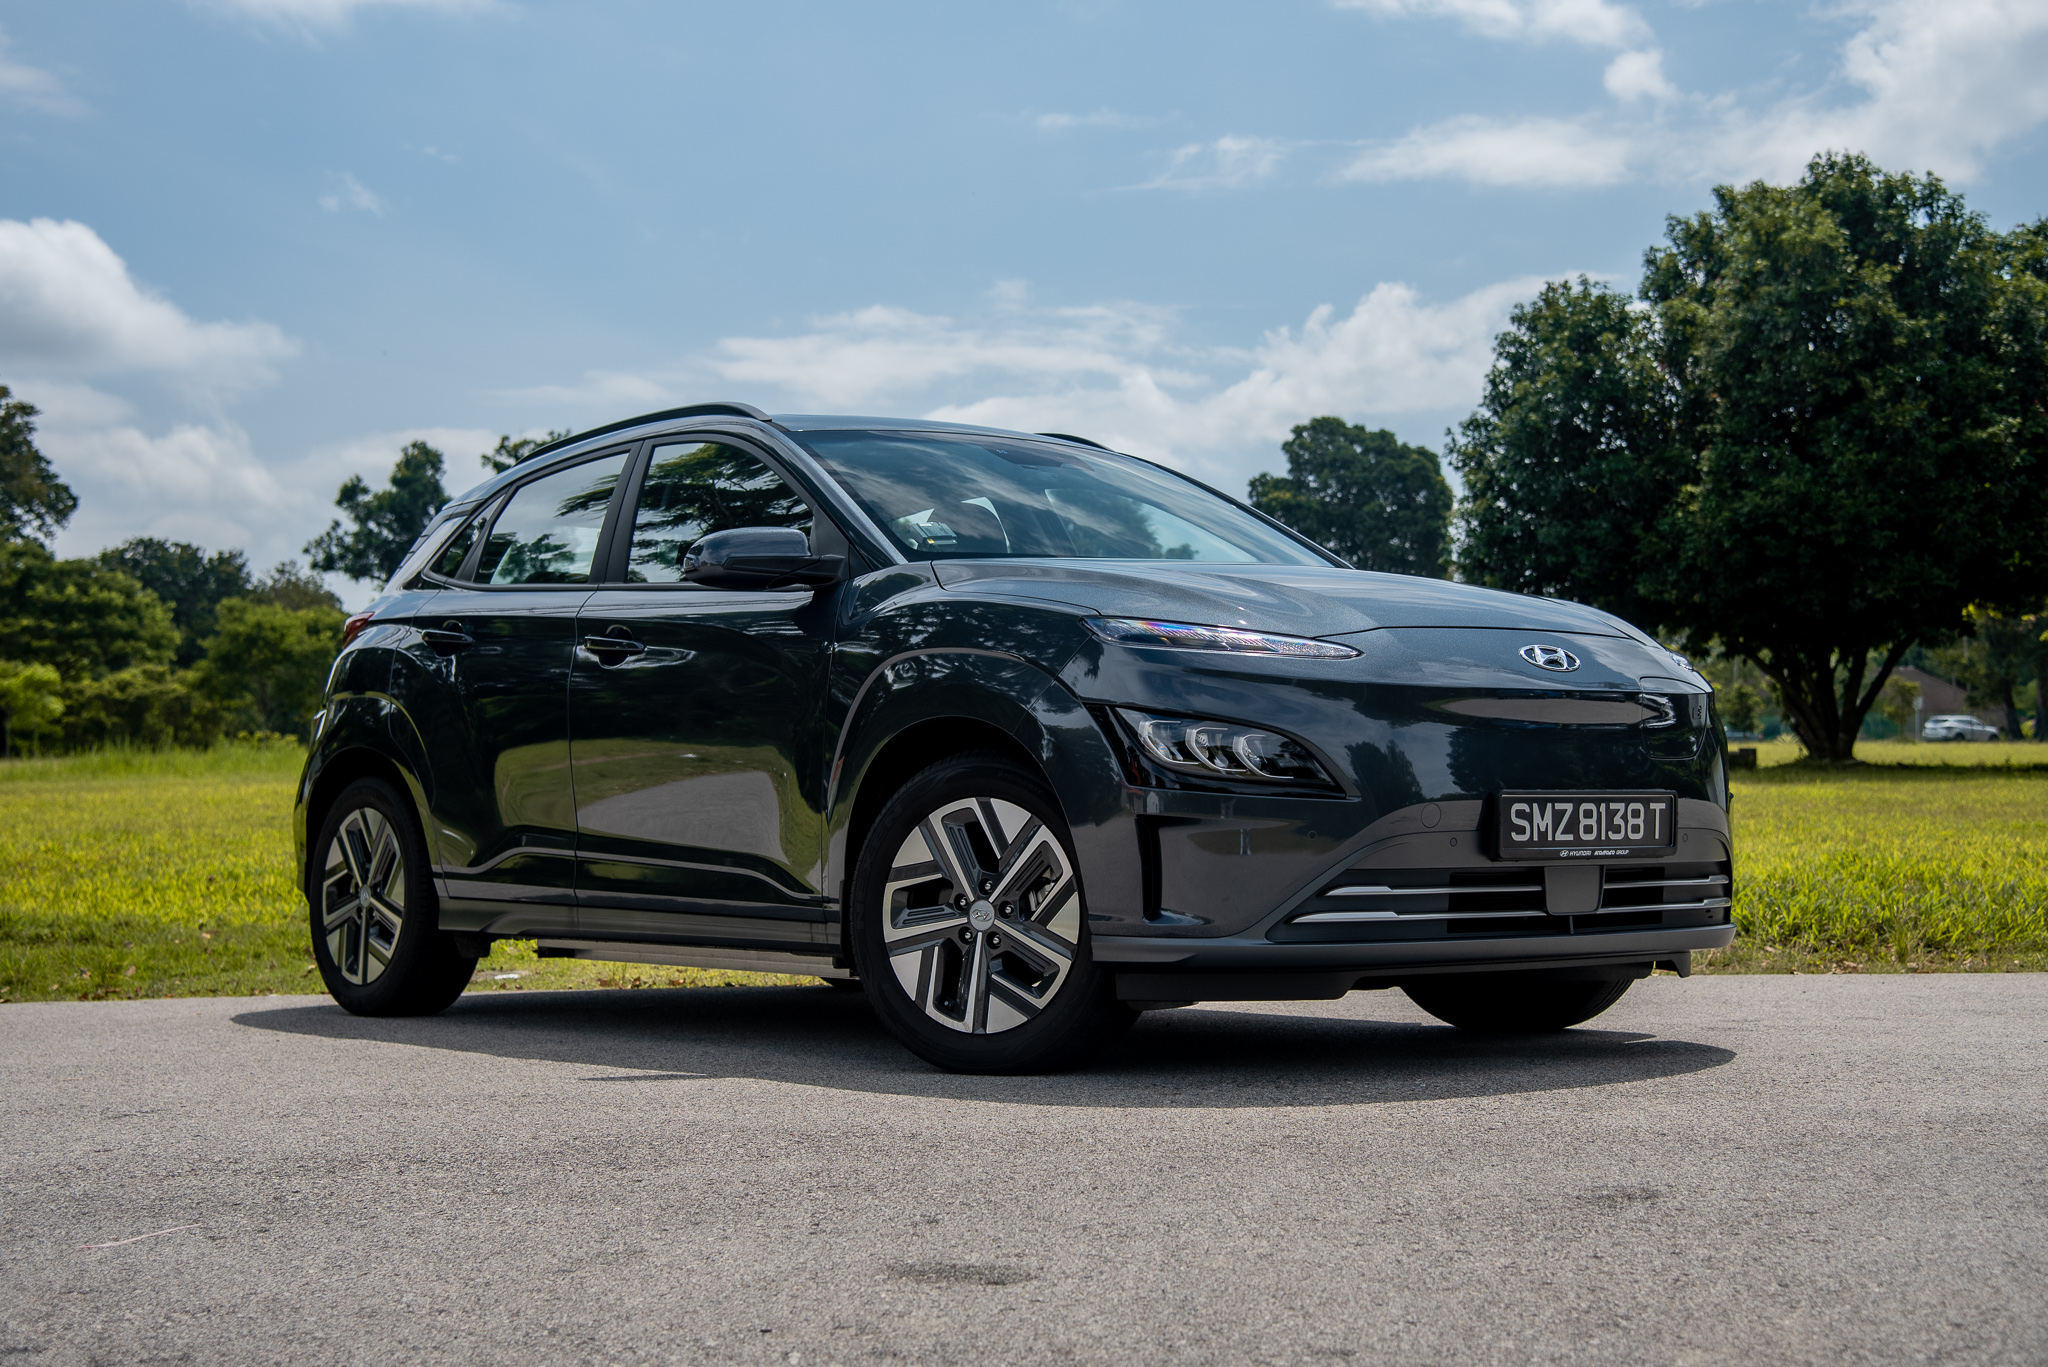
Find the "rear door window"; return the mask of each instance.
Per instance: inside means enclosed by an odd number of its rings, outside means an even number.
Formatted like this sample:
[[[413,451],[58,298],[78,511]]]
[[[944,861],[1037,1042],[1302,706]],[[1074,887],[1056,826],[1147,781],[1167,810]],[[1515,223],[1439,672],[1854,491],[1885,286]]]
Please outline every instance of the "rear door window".
[[[629,453],[619,452],[533,480],[515,491],[494,520],[474,574],[477,581],[495,585],[587,583],[608,509]]]

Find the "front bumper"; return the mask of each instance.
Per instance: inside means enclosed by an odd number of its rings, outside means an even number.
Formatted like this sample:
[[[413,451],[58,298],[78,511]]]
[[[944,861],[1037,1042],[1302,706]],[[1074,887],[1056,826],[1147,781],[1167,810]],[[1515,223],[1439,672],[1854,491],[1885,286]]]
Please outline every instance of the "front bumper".
[[[1466,940],[1453,945],[1412,943],[1281,945],[1250,936],[1196,941],[1100,936],[1093,941],[1094,958],[1115,973],[1118,996],[1125,1000],[1296,1000],[1336,998],[1353,989],[1393,986],[1410,979],[1441,974],[1512,971],[1541,972],[1561,977],[1637,977],[1658,966],[1689,974],[1692,951],[1725,948],[1735,937],[1734,925],[1683,929]]]

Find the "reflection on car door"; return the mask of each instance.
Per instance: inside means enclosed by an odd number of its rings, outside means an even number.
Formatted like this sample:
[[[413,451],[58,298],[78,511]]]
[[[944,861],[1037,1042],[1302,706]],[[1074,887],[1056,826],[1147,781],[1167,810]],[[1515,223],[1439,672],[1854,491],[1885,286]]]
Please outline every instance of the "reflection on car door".
[[[702,588],[681,579],[681,556],[703,534],[743,526],[813,527],[804,500],[750,452],[716,441],[657,446],[647,458],[629,534],[613,555],[611,579],[583,604],[570,686],[570,731],[579,836],[579,934],[773,948],[823,943],[826,936],[821,880],[823,759],[816,752],[829,638],[829,597],[809,590],[745,591]]]
[[[442,587],[422,609],[393,694],[403,700],[430,762],[429,816],[434,832],[444,928],[504,934],[574,928],[575,819],[569,769],[566,699],[578,609],[590,593],[590,572],[628,452],[617,452],[528,482],[487,508],[457,537],[436,567]]]

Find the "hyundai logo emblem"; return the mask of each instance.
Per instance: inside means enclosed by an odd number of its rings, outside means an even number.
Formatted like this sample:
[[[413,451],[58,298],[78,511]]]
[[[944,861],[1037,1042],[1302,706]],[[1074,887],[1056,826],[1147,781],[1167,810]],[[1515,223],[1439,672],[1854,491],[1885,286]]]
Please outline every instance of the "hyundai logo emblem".
[[[1560,647],[1549,645],[1531,644],[1521,648],[1518,655],[1529,663],[1545,670],[1560,672],[1576,671],[1581,661],[1573,653]]]

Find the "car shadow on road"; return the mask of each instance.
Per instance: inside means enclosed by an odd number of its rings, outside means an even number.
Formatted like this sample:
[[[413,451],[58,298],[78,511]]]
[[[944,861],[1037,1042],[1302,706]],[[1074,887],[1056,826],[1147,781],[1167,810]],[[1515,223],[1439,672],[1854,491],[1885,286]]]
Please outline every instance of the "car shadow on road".
[[[944,1073],[917,1060],[888,1036],[859,996],[816,987],[469,994],[439,1017],[387,1019],[352,1018],[330,1003],[254,1010],[233,1016],[236,1025],[343,1041],[380,1042],[617,1070],[576,1081],[593,1086],[722,1078],[751,1078],[842,1090],[989,1102],[1076,1106],[1210,1108],[1337,1105],[1491,1096],[1593,1087],[1679,1076],[1719,1066],[1735,1057],[1728,1048],[1590,1026],[1548,1036],[1485,1039],[1431,1024],[1210,1007],[1150,1013],[1094,1065],[1071,1073],[1031,1077],[979,1077]]]

